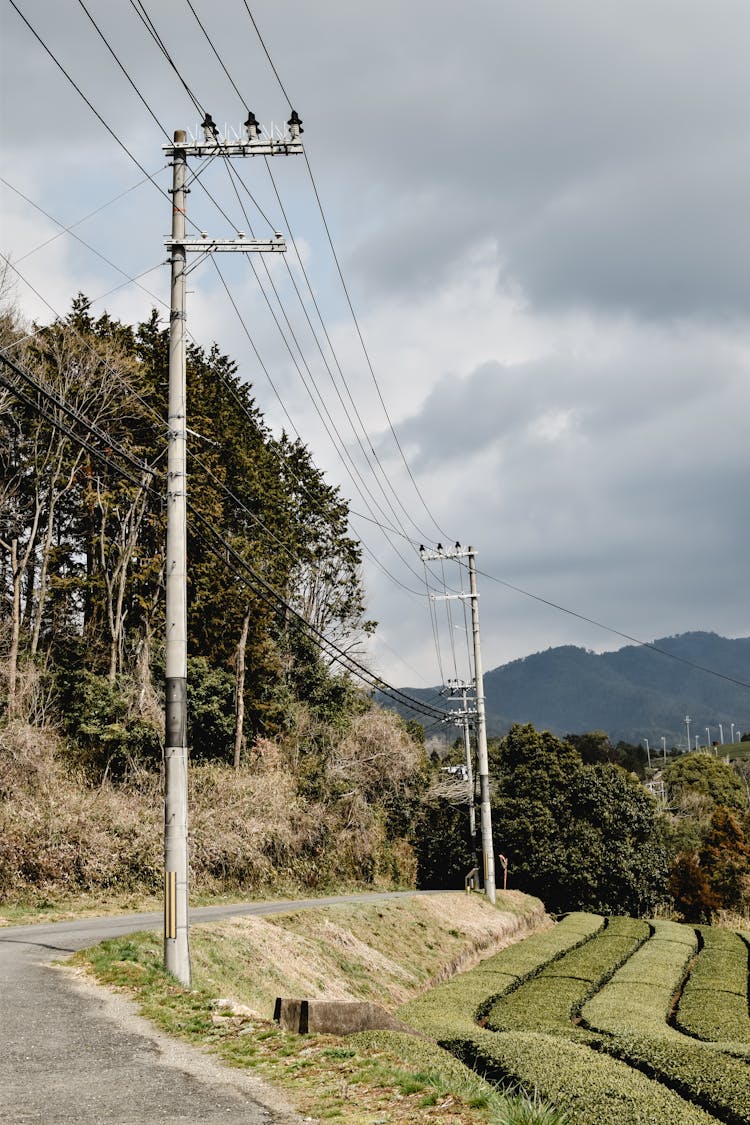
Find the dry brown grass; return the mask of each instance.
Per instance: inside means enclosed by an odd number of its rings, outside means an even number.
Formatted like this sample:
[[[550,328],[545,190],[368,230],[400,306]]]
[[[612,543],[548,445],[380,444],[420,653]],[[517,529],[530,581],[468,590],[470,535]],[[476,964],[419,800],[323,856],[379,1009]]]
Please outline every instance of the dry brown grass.
[[[376,774],[382,767],[381,789],[399,785],[415,767],[416,751],[387,717],[358,723],[332,763],[331,770],[350,769],[354,786],[326,804],[303,796],[284,749],[265,743],[239,771],[216,763],[190,766],[191,879],[196,896],[225,892],[260,893],[267,887],[312,890],[343,885],[414,886],[417,862],[407,841],[388,839],[382,814],[366,791],[376,791]],[[163,839],[161,786],[158,776],[143,770],[116,784],[106,780],[97,785],[76,772],[63,742],[53,729],[18,722],[0,728],[0,902],[57,900],[64,896],[136,893],[146,896],[160,893]],[[362,738],[366,754],[355,766],[357,738]],[[374,745],[382,746],[376,761]]]

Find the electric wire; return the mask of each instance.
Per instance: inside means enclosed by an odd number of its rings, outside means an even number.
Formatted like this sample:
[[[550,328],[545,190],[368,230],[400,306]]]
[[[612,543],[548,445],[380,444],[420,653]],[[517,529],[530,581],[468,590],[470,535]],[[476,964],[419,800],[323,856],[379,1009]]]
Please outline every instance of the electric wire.
[[[172,140],[152,109],[143,96],[113,48],[106,38],[86,6],[83,0],[77,0],[80,6],[120,70],[143,105],[157,126],[165,136],[168,143]]]
[[[67,70],[48,46],[23,13],[14,0],[7,0],[11,5],[45,52],[51,59],[120,148],[164,197],[170,200],[168,193],[164,190],[120,138],[115,131],[105,120]]]
[[[601,622],[522,588],[508,581],[477,568],[477,573],[495,583],[540,603],[629,641],[635,645],[649,649],[687,666],[742,687],[750,688],[750,683],[738,679],[687,659],[660,647],[652,642],[647,642]]]
[[[441,683],[445,683],[445,676],[443,670],[436,611],[433,599],[430,593],[430,588],[426,563],[423,558],[424,577],[429,614],[435,648],[436,656]]]
[[[3,178],[2,182],[38,211],[51,221],[63,228],[61,234],[67,233],[84,247],[126,279],[126,283],[136,284],[150,299],[168,310],[170,308],[165,301],[139,283],[136,277],[129,274],[108,257],[74,232],[68,230],[48,212]],[[14,263],[1,252],[0,255],[14,271],[21,275]],[[146,272],[150,272],[154,267],[150,267]],[[29,282],[25,282],[32,288]]]
[[[296,243],[290,223],[282,202],[267,158],[264,159],[284,221],[285,227],[315,307],[337,369],[359,425],[359,431],[342,396],[327,358],[300,291],[286,255],[284,255],[284,263],[291,283],[337,398],[363,456],[398,527],[393,529],[395,534],[400,534],[416,546],[416,540],[409,536],[379,478],[376,468],[380,470],[384,480],[407,518],[411,519],[390,479],[384,469],[372,445],[358,409],[350,391],[331,341]],[[232,170],[246,191],[246,185],[237,172]],[[343,441],[341,434],[336,427],[337,436]],[[385,514],[378,503],[379,510]]]
[[[449,637],[449,642],[453,664],[455,681],[459,679],[455,645],[451,600],[447,593],[447,585],[445,575],[445,561],[441,556],[441,573],[443,588],[446,592],[444,596],[445,600],[447,622]]]
[[[373,563],[377,567],[392,581],[403,588],[407,592],[421,599],[424,595],[418,590],[414,590],[405,584],[388,570],[363,537],[359,535],[359,540],[363,549]],[[252,421],[246,407],[230,379],[224,379],[223,384],[230,392],[239,408],[252,423]],[[235,306],[241,324],[261,365],[265,371],[265,367],[240,312]],[[267,376],[282,409],[286,415],[299,442],[303,443],[289,416],[272,380],[266,371]],[[316,507],[317,505],[303,481],[296,477],[295,482],[297,486],[303,489]],[[221,274],[219,275],[231,301],[234,305],[234,300]],[[380,522],[373,519],[375,526],[384,531],[388,530]],[[357,513],[353,513],[349,510],[350,515],[355,514],[357,518],[368,519]],[[282,456],[279,450],[277,455],[281,464]]]
[[[81,225],[149,181],[146,176],[129,187],[69,225],[57,224],[63,227],[59,232],[26,252],[15,260],[21,262],[62,237],[66,233],[72,233],[74,228]],[[1,182],[31,203],[24,195],[4,178],[0,177]],[[166,169],[167,165],[164,165],[152,175],[158,174]]]
[[[386,405],[363,335],[340,264],[315,178],[306,151],[303,155],[327,239],[367,365],[390,431],[403,463],[417,495],[427,515],[443,538],[451,538],[441,527],[428,505],[414,476],[405,454]],[[281,79],[257,24],[246,1],[245,7],[255,32],[289,107],[293,109],[293,104]],[[420,530],[420,535],[425,538],[424,534]]]
[[[353,422],[336,383],[305,306],[288,262],[284,256],[284,262],[296,294],[331,381],[332,385],[357,441],[383,493],[384,498],[397,523],[401,522],[398,517],[379,481],[378,476],[369,460],[369,454],[362,441]],[[211,50],[216,58],[238,97],[248,113],[247,101],[242,94],[223,61],[209,33],[190,0],[185,0]],[[281,300],[267,264],[263,258],[262,263],[269,281],[297,350],[314,388],[315,384],[311,372],[298,339]],[[240,175],[233,167],[229,159],[223,158],[237,199],[246,221],[250,227],[250,233],[254,236],[250,222],[239,195],[238,189],[235,181],[239,181],[255,205],[260,209],[254,197]],[[287,224],[296,255],[301,265],[301,259],[291,229],[288,224],[288,218],[282,204],[278,190],[267,156],[265,162],[277,199],[281,208],[284,219]],[[347,458],[355,469],[360,480],[364,483],[363,479],[354,465],[353,459],[349,455],[340,433],[330,413],[327,409],[321,395],[317,391],[320,402],[333,429],[343,448]],[[386,474],[382,472],[393,493],[408,518],[408,514]],[[365,431],[365,438],[378,465],[383,470]],[[364,431],[361,419],[351,396],[349,395],[361,426]],[[303,272],[311,293],[312,289],[303,266]],[[251,262],[252,268],[259,285],[261,284],[256,271]],[[384,517],[386,515],[378,503],[378,507]],[[330,339],[326,330],[327,339],[333,351]],[[338,364],[341,376],[343,381],[343,372]],[[405,535],[405,530],[401,524],[401,530]],[[348,388],[344,379],[344,384],[348,393]],[[401,557],[403,562],[408,566],[405,559]],[[368,488],[368,494],[374,499]],[[270,226],[270,220],[266,219]],[[330,434],[326,426],[326,432]],[[338,361],[334,354],[334,358]]]
[[[151,19],[146,10],[141,0],[129,0],[131,6],[153,40],[174,72],[183,88],[199,114],[205,118],[205,110],[183,78]]]
[[[369,455],[366,450],[362,443],[359,435],[353,423],[346,407],[336,385],[331,371],[319,342],[316,334],[306,310],[300,294],[295,282],[290,268],[288,264],[285,259],[286,265],[299,300],[304,312],[306,316],[315,341],[318,346],[322,358],[327,369],[333,385],[342,406],[349,422],[352,427],[356,439],[365,455],[365,459],[369,462]],[[186,0],[187,4],[206,40],[214,55],[218,61],[223,70],[225,75],[229,81],[238,97],[247,111],[247,100],[243,98],[242,94],[223,61],[210,35],[202,21],[200,19],[193,5],[190,0]],[[380,464],[379,460],[367,437],[365,432],[365,440],[370,444],[370,448],[382,472],[384,477],[389,485],[400,506],[404,512],[407,518],[411,518],[408,513],[396,491]],[[279,299],[279,303],[288,326],[293,337],[298,350],[305,366],[309,374],[309,369],[302,352],[295,334],[291,328],[291,325],[287,316]],[[271,171],[269,163],[266,157],[266,166],[273,185],[276,196],[281,205],[281,201],[276,184]],[[271,280],[269,272],[268,267],[264,261],[263,265],[268,275],[275,292],[276,292],[275,286]],[[243,184],[243,186],[246,186],[237,172],[233,172],[230,165],[230,177],[233,173]],[[292,234],[290,233],[298,259],[299,259],[301,263],[301,258],[297,250]],[[395,510],[393,509],[391,504],[386,496],[386,501],[391,509],[395,518],[396,515]],[[284,214],[285,221],[288,223],[287,217],[282,204],[282,214]],[[358,412],[355,406],[355,411],[359,420],[361,425],[361,419]],[[378,484],[380,484],[377,474],[373,469],[374,475],[376,480],[378,480]],[[312,292],[310,285],[305,272],[305,278],[307,282],[311,292]],[[333,426],[333,421],[327,411],[326,412],[330,421]],[[339,364],[339,371],[343,380],[343,375]],[[328,338],[329,344],[330,346],[330,338],[326,331],[326,335]],[[340,435],[336,429],[337,435],[340,439]],[[278,301],[278,293],[276,293],[277,299]],[[402,557],[402,562],[406,562],[405,561]],[[338,365],[338,361],[336,357],[336,361]],[[344,379],[344,383],[346,387],[346,383]],[[370,464],[370,468],[374,467]],[[419,529],[417,526],[417,530],[419,533]],[[398,523],[398,517],[396,517],[397,521]],[[229,163],[227,160],[225,163]],[[236,185],[235,187],[235,193],[236,191]],[[249,189],[245,189],[249,192]],[[238,196],[238,202],[239,200],[239,194]],[[380,485],[380,486],[382,490],[382,485]],[[251,194],[251,199],[253,198]],[[351,394],[349,397],[351,398]],[[383,494],[385,495],[385,491]],[[256,277],[257,279],[257,272]],[[244,207],[243,210],[244,213]],[[304,273],[304,267],[303,270]],[[340,273],[340,267],[339,270]],[[317,308],[317,302],[316,305]],[[319,308],[318,311],[319,314]],[[374,371],[373,374],[374,377]],[[347,389],[348,392],[348,386]]]
[[[343,464],[349,476],[353,472],[385,520],[386,514],[366,483],[347,447],[345,442],[317,386],[311,369],[306,359],[298,338],[290,321],[265,259],[261,259],[267,278],[287,327],[309,379],[309,386],[304,378],[286,337],[265,293],[252,260],[250,266],[266,299],[269,309],[311,402]],[[239,204],[249,225],[249,220],[234,183],[233,183]],[[398,523],[398,518],[394,509],[389,505],[392,514]],[[404,557],[400,556],[405,565],[410,565]],[[321,417],[321,408],[326,417],[327,422]],[[351,467],[351,472],[346,466],[347,461]],[[405,533],[402,524],[400,530]],[[339,392],[334,383],[334,389]]]
[[[144,7],[142,3],[138,0],[138,7],[136,7],[135,3],[131,0],[131,6],[134,8],[149,32],[156,42],[162,52],[167,59],[170,65],[175,72],[181,80],[183,86],[189,94],[194,105],[198,108],[200,112],[204,112],[201,105],[192,93],[186,83],[182,79],[178,69],[167,49],[157,32]],[[140,93],[137,88],[137,87],[130,77],[123,65],[112,50],[103,34],[96,23],[93,19],[88,11],[84,5],[84,9],[91,23],[92,23],[100,37],[113,55],[118,63],[118,64],[128,80],[133,89],[137,92],[139,97],[143,104],[147,106],[152,117],[157,123],[164,134],[168,137],[167,133],[163,126],[159,123],[156,116],[147,104],[145,100]],[[200,185],[207,193],[209,197],[221,213],[230,224],[231,225],[236,227],[236,225],[231,223],[231,220],[215,198],[211,194],[200,181],[199,177],[201,172],[197,172],[194,178],[198,179]],[[92,105],[85,97],[80,89],[72,80],[65,70],[61,67],[63,69],[63,73],[67,76],[76,89],[84,98],[87,102],[87,104]],[[38,35],[34,32],[36,36],[48,52],[48,53],[52,54],[49,50]],[[410,592],[419,596],[417,591],[410,590]],[[106,124],[97,112],[97,115],[102,122],[106,125]],[[258,207],[257,203],[249,192],[251,198]],[[268,221],[267,216],[263,215],[267,222]],[[235,311],[238,311],[235,303]],[[401,555],[402,561],[406,562],[403,558]],[[108,130],[113,134],[107,125]],[[262,210],[258,208],[261,212],[263,214]],[[196,226],[192,222],[191,225]],[[407,586],[403,588],[408,589]],[[383,514],[381,508],[381,513]],[[407,567],[409,565],[407,562]],[[33,31],[33,27],[31,30]],[[147,177],[151,179],[151,177]],[[270,302],[269,307],[270,309]],[[257,278],[257,272],[256,275]]]
[[[464,571],[468,569],[467,565],[459,558],[459,569],[461,601],[463,613],[464,629],[467,657],[467,666],[469,670],[469,674],[468,678],[470,682],[474,682],[473,669],[473,659],[469,636],[469,624],[467,618],[467,602],[470,592],[465,591],[464,582]]]
[[[261,290],[273,318],[276,323],[298,376],[328,436],[355,488],[368,509],[372,514],[372,509],[362,490],[364,491],[385,519],[385,514],[373,495],[350,455],[331,418],[330,413],[322,399],[319,406],[308,382],[304,377],[296,357],[284,333],[262,285]],[[245,325],[242,315],[230,293],[228,285],[214,257],[212,260],[213,264],[244,328],[247,338],[251,341],[251,336]],[[393,544],[391,544],[404,565],[419,579],[419,576],[410,563]],[[421,593],[408,587],[401,580],[390,575],[401,587],[421,598]],[[303,357],[303,363],[306,367],[312,386],[315,386],[312,374]],[[332,429],[336,432],[341,449],[331,433]],[[290,418],[288,412],[282,404],[286,417]],[[277,399],[281,402],[278,392],[274,386]],[[351,471],[347,465],[347,457],[351,463]],[[254,265],[251,261],[251,270],[256,273]],[[252,347],[258,355],[257,350],[253,342]],[[376,559],[376,564],[382,567],[380,561]],[[361,489],[355,477],[361,482]],[[295,427],[294,432],[300,437]],[[382,528],[386,525],[378,524]]]

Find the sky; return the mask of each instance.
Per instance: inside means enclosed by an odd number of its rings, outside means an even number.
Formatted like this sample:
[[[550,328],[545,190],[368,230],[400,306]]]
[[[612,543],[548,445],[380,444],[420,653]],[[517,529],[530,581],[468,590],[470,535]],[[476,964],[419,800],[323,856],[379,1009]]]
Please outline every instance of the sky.
[[[458,542],[476,549],[484,669],[563,643],[601,651],[692,630],[750,635],[747,587],[750,384],[750,135],[748,131],[750,10],[745,0],[486,0],[355,3],[344,0],[142,0],[182,79],[220,127],[239,127],[250,107],[265,126],[285,124],[291,103],[303,119],[306,157],[270,160],[275,189],[262,159],[236,160],[242,188],[218,159],[202,170],[188,198],[189,219],[214,237],[286,234],[288,269],[278,256],[252,257],[267,293],[271,276],[282,299],[286,345],[245,255],[223,255],[220,265],[234,304],[210,261],[191,272],[187,322],[195,340],[233,356],[274,432],[298,432],[352,507],[353,532],[363,540],[368,614],[379,622],[366,661],[392,685],[420,687],[467,675],[466,600],[430,601],[426,589],[466,591],[466,571],[453,561],[423,565],[417,547]],[[62,74],[8,0],[2,0],[2,253],[12,261],[13,295],[24,317],[45,322],[66,312],[78,290],[121,319],[135,323],[168,300],[169,170],[157,119],[166,131],[198,128],[198,111],[128,0],[13,0],[81,92]],[[317,191],[346,286],[344,291],[316,200]],[[291,282],[292,273],[317,331],[318,347]],[[300,259],[326,326],[324,335],[307,292]],[[249,16],[251,11],[276,70],[276,78]]]

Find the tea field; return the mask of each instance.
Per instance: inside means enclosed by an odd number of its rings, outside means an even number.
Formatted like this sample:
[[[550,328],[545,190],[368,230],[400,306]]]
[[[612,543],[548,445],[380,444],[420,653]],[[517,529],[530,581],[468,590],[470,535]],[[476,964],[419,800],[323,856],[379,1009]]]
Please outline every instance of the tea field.
[[[696,1125],[717,1121],[733,1125],[746,1125],[750,1120],[750,1019],[748,1015],[748,935],[710,927],[577,913],[565,916],[556,927],[511,946],[400,1008],[400,1018],[432,1037],[462,1061],[494,1082],[534,1090],[564,1113],[572,1125]]]

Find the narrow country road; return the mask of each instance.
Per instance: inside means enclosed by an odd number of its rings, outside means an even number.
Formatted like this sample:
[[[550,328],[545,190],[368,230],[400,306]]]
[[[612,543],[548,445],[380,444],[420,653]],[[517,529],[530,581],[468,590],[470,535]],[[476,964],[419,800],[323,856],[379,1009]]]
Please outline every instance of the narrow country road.
[[[205,1053],[164,1036],[135,1014],[132,1004],[53,965],[68,954],[109,938],[142,929],[162,929],[161,913],[142,914],[0,928],[0,1121],[16,1125],[76,1123],[83,1125],[145,1125],[193,1122],[214,1125],[291,1125],[302,1121],[273,1089],[241,1071],[223,1067]],[[243,914],[267,914],[342,902],[375,901],[396,896],[392,894],[366,894],[283,902],[262,902],[192,909],[191,923]]]

